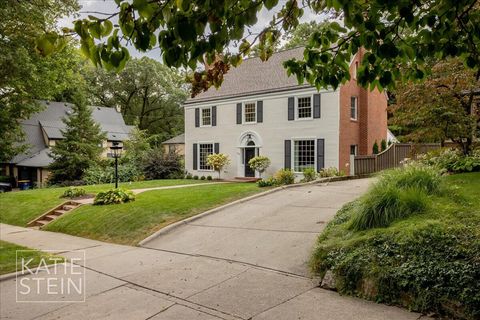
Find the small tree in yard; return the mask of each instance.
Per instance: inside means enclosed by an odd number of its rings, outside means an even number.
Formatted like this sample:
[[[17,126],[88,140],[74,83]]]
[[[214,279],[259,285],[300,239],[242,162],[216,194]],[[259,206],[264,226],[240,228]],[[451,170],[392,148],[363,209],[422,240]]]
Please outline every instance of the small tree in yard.
[[[259,172],[261,178],[262,173],[270,166],[271,162],[269,158],[265,156],[257,156],[249,160],[248,164],[250,167],[250,168]]]
[[[220,179],[221,170],[230,163],[230,159],[229,159],[228,155],[220,153],[216,154],[212,154],[207,157],[207,164],[213,168],[213,170],[217,171],[218,173],[218,178]]]
[[[49,181],[50,184],[55,184],[66,181],[80,180],[86,170],[98,160],[103,148],[101,144],[105,139],[105,135],[101,130],[100,125],[95,122],[92,117],[92,111],[86,104],[86,100],[80,95],[75,96],[75,104],[72,108],[72,113],[62,121],[66,124],[66,129],[62,131],[64,139],[57,142],[52,148],[51,155],[53,162],[49,167],[51,174]]]
[[[381,144],[381,150],[382,152],[386,150],[387,148],[387,143],[385,139],[382,139]]]

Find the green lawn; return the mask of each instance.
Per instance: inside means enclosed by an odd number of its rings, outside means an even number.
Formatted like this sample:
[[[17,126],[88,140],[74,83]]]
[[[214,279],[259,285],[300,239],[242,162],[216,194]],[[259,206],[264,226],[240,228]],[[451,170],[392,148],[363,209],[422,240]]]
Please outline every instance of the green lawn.
[[[69,214],[62,217],[46,226],[45,230],[65,233],[88,238],[117,243],[134,245],[154,232],[169,224],[243,197],[265,190],[252,183],[231,183],[225,184],[165,190],[150,191],[139,194],[134,202],[117,205],[96,206],[90,205],[83,206]]]
[[[45,258],[52,257],[50,254],[35,250],[32,250],[28,248],[4,241],[0,240],[0,275],[9,273],[17,271],[16,266],[17,257],[18,255],[18,259],[23,258],[26,260],[33,259],[29,264],[30,266],[34,266],[39,264],[41,258]],[[17,250],[29,250],[27,251],[21,251],[17,254]],[[46,259],[46,260],[48,264],[49,259]]]
[[[25,226],[28,222],[52,208],[67,200],[60,197],[67,188],[44,188],[24,191],[0,193],[0,222],[14,225]],[[189,179],[168,179],[164,180],[154,180],[126,183],[120,183],[119,187],[127,189],[135,189],[155,187],[200,183],[206,183],[206,181]],[[114,187],[114,184],[103,184],[97,185],[81,186],[89,193],[97,193]]]
[[[446,190],[442,194],[429,196],[426,210],[394,222],[390,226],[359,231],[354,231],[348,226],[355,214],[356,202],[345,205],[320,236],[311,261],[312,268],[315,273],[322,275],[328,270],[333,270],[337,281],[337,289],[340,293],[364,297],[375,301],[401,305],[410,309],[423,312],[434,312],[456,318],[478,319],[480,314],[480,249],[480,172],[447,176],[445,180]]]

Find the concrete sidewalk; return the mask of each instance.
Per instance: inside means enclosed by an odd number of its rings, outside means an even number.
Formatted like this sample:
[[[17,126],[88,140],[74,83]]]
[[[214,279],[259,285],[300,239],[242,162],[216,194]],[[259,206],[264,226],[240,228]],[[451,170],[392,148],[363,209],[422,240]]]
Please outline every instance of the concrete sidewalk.
[[[72,258],[86,251],[86,303],[15,303],[15,279],[0,281],[0,315],[2,319],[204,319],[373,319],[418,319],[419,315],[405,310],[341,296],[336,293],[318,288],[318,281],[309,277],[305,264],[317,234],[341,203],[354,198],[366,188],[367,180],[355,180],[325,185],[315,185],[283,190],[227,209],[195,221],[195,225],[187,225],[155,239],[148,244],[151,248],[132,247],[105,243],[71,236],[4,225],[0,225],[0,239],[38,249],[60,249],[59,255]]]

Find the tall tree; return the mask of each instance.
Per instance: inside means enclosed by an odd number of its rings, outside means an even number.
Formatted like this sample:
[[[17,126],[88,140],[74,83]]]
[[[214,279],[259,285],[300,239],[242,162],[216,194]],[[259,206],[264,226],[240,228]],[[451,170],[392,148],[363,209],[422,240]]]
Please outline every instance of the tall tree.
[[[60,140],[53,146],[50,154],[54,161],[49,167],[51,174],[49,178],[49,184],[55,184],[66,181],[72,181],[81,179],[85,171],[98,160],[103,149],[101,144],[106,138],[105,134],[101,130],[100,125],[93,120],[91,108],[87,106],[85,98],[81,94],[77,94],[74,98],[75,104],[73,105],[71,114],[62,121],[66,124],[66,129],[62,132],[64,139]]]
[[[109,72],[98,68],[90,71],[87,75],[91,96],[92,104],[119,108],[127,124],[137,124],[139,129],[147,131],[150,135],[155,134],[161,139],[166,139],[183,132],[183,112],[181,105],[187,97],[187,88],[182,75],[175,70],[167,67],[159,62],[149,58],[144,57],[140,59],[132,59],[126,64],[125,69],[118,74],[114,72]]]
[[[389,123],[396,128],[397,135],[401,140],[423,142],[438,142],[442,144],[449,139],[459,144],[466,154],[471,151],[472,144],[480,129],[480,111],[475,106],[474,102],[475,90],[480,87],[480,81],[476,81],[475,74],[470,70],[466,69],[459,59],[451,59],[444,61],[437,61],[432,68],[432,72],[423,83],[399,83],[395,92],[396,103],[391,107],[392,116]]]
[[[72,88],[81,86],[81,77],[77,77],[78,73],[71,70],[78,70],[78,62],[80,58],[75,49],[71,47],[65,47],[66,43],[60,38],[50,47],[57,50],[45,59],[35,51],[37,39],[46,31],[55,30],[55,25],[60,17],[74,13],[78,8],[76,0],[39,0],[25,1],[3,0],[0,4],[0,129],[2,135],[0,142],[0,162],[8,161],[17,154],[25,150],[26,146],[22,144],[24,135],[18,121],[28,118],[33,112],[37,112],[40,107],[34,99],[46,99],[63,98],[63,93],[72,92]]]
[[[265,48],[259,56],[266,60],[282,31],[296,28],[305,7],[318,14],[327,15],[343,20],[343,26],[336,22],[328,22],[328,28],[323,28],[312,36],[305,50],[303,59],[285,62],[288,72],[297,76],[299,82],[306,81],[317,87],[336,87],[350,79],[349,62],[363,47],[366,51],[356,77],[359,85],[381,88],[392,87],[397,80],[423,79],[428,69],[425,62],[431,58],[458,57],[480,77],[480,4],[478,0],[387,1],[383,0],[287,0],[280,6],[278,0],[237,0],[209,1],[197,0],[181,1],[115,0],[118,5],[118,11],[109,16],[97,18],[93,17],[76,21],[74,30],[81,38],[83,51],[95,64],[120,69],[128,58],[128,51],[122,39],[131,43],[138,49],[144,51],[159,47],[165,63],[169,66],[190,68],[195,72],[192,78],[192,94],[196,94],[213,86],[219,86],[231,66],[238,66],[257,40]],[[257,22],[258,13],[264,8],[274,11],[271,23],[258,34],[248,29]],[[118,16],[118,27],[112,27],[110,19]],[[239,54],[229,49],[235,43],[239,44]],[[197,70],[198,64],[204,64],[208,70]],[[399,72],[399,66],[403,67],[404,72]]]
[[[288,32],[286,32],[282,38],[286,42],[282,49],[288,49],[308,45],[311,37],[326,24],[315,22],[317,21],[310,21],[312,22],[307,22],[299,24],[298,26]]]

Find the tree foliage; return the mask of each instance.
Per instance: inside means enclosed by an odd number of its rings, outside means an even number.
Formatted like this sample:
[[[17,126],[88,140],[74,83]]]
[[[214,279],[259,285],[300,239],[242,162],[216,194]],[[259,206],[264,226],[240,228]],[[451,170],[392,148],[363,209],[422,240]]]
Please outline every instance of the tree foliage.
[[[218,172],[218,178],[220,179],[223,168],[227,166],[230,162],[228,155],[222,153],[214,154],[216,153],[208,155],[207,160],[207,164],[212,167],[212,169]]]
[[[75,13],[78,8],[76,0],[43,0],[21,1],[7,0],[1,2],[0,9],[0,129],[2,135],[0,142],[0,162],[8,161],[17,154],[25,150],[27,146],[23,145],[24,134],[19,124],[21,120],[26,119],[33,113],[39,111],[40,105],[36,103],[34,99],[69,100],[72,96],[75,89],[82,86],[82,79],[78,75],[79,64],[83,63],[75,49],[64,42],[56,47],[52,48],[52,53],[46,59],[36,52],[36,45],[45,31],[54,31],[56,23],[60,17]]]
[[[443,145],[446,140],[451,140],[462,146],[464,152],[468,153],[471,149],[474,137],[478,136],[480,128],[480,111],[474,104],[475,92],[480,86],[480,82],[475,79],[475,75],[473,71],[465,68],[459,59],[451,59],[444,61],[433,63],[432,72],[423,83],[415,83],[409,82],[397,85],[395,96],[396,103],[390,107],[392,115],[390,122],[396,129],[397,136],[404,141],[427,142],[439,142]]]
[[[292,60],[284,62],[289,74],[296,75],[300,83],[305,81],[317,87],[336,87],[350,79],[349,62],[363,47],[365,51],[357,77],[358,84],[372,88],[394,87],[395,81],[409,79],[423,79],[428,71],[427,60],[434,58],[458,57],[480,77],[480,6],[477,0],[388,1],[384,0],[308,0],[301,3],[297,0],[287,0],[282,6],[277,6],[279,0],[230,0],[216,1],[184,0],[180,1],[116,0],[119,10],[111,16],[99,18],[93,16],[75,22],[75,31],[81,38],[82,50],[95,64],[118,69],[122,68],[128,58],[128,53],[121,39],[131,42],[138,50],[146,51],[158,46],[166,65],[176,67],[188,67],[195,71],[199,64],[205,64],[205,70],[196,70],[191,78],[193,95],[214,86],[219,86],[231,66],[237,66],[248,53],[255,42],[259,43],[261,59],[267,59],[272,54],[281,30],[288,31],[296,27],[303,12],[302,4],[317,14],[326,14],[343,21],[343,26],[332,19],[312,35],[305,50],[303,60]],[[271,23],[251,40],[249,27],[255,24],[261,8],[275,11]],[[113,27],[110,20],[114,16],[118,16],[118,27]],[[240,52],[232,53],[229,48],[237,43]]]
[[[80,180],[86,170],[98,160],[103,149],[102,142],[106,139],[105,134],[101,132],[100,125],[93,120],[91,108],[86,105],[85,99],[78,95],[75,98],[75,104],[72,108],[72,113],[62,121],[66,124],[66,129],[62,132],[64,139],[58,141],[52,148],[50,156],[53,158],[53,162],[49,167],[51,174],[49,177],[49,184],[55,184],[66,181]]]
[[[184,78],[178,71],[169,68],[159,62],[143,56],[143,58],[130,60],[119,74],[112,71],[107,71],[100,68],[91,69],[86,73],[92,104],[101,106],[119,108],[127,124],[138,125],[139,130],[145,130],[150,134],[159,134],[158,138],[162,141],[183,132],[183,111],[180,106],[186,98],[187,94]]]

